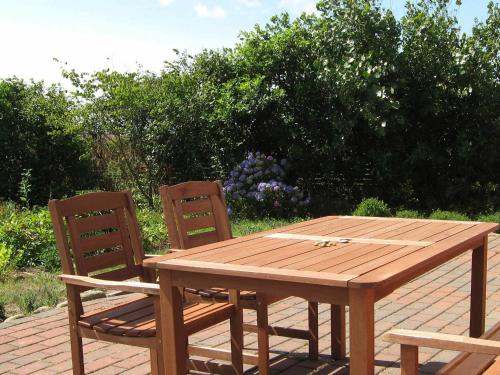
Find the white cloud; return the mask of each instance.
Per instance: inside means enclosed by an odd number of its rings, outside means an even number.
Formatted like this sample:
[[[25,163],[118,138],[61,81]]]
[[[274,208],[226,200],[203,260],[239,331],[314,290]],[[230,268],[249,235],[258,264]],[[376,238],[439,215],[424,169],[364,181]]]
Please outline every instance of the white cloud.
[[[280,5],[285,8],[289,11],[297,14],[302,12],[311,13],[315,13],[317,12],[316,5],[316,1],[306,0],[281,0]]]
[[[160,5],[163,6],[167,6],[171,4],[174,0],[158,0]]]
[[[262,4],[263,3],[259,0],[238,0],[240,3],[248,7],[260,7]]]
[[[221,7],[219,6],[215,6],[211,8],[204,4],[198,3],[194,8],[196,13],[198,17],[205,18],[223,18],[227,15],[226,14],[225,10]]]

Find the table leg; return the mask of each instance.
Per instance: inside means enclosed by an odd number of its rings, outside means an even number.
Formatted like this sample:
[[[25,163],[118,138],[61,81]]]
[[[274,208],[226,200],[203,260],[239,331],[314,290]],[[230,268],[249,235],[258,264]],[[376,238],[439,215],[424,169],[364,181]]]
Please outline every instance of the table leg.
[[[186,341],[183,318],[183,305],[182,296],[178,288],[172,285],[171,278],[171,272],[167,270],[160,270],[159,275],[160,293],[161,327],[162,349],[165,366],[165,375],[185,375],[187,372],[186,364],[187,360],[186,355]]]
[[[374,289],[354,288],[349,290],[349,315],[350,337],[350,362],[349,366],[351,375],[374,375],[374,369]]]
[[[258,360],[259,374],[264,375],[268,375],[270,371],[269,370],[270,363],[269,360],[269,342],[268,305],[266,296],[257,292],[257,325],[258,347]]]
[[[318,328],[318,302],[308,302],[308,314],[309,336],[308,346],[309,348],[309,359],[312,361],[318,361],[318,333],[319,335]]]
[[[332,358],[336,360],[340,360],[345,359],[346,353],[346,333],[345,328],[346,324],[345,319],[345,306],[341,305],[331,305],[331,354]]]
[[[486,235],[483,240],[483,245],[473,250],[472,255],[471,289],[470,327],[470,337],[479,337],[484,333],[485,327],[486,288],[487,268],[487,258],[488,238]]]

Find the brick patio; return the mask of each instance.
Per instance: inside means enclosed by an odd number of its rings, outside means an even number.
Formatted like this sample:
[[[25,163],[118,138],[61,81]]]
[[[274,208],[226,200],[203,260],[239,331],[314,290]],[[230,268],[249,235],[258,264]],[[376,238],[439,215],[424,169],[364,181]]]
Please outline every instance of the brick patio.
[[[468,331],[469,318],[470,266],[471,253],[467,252],[462,256],[419,278],[393,293],[376,304],[376,374],[399,374],[399,346],[384,343],[379,336],[391,328],[415,329],[465,335]],[[66,308],[60,308],[9,323],[0,324],[0,374],[71,374],[71,365]],[[271,336],[271,349],[273,357],[272,369],[274,374],[348,374],[348,365],[344,362],[329,361],[330,346],[329,329],[329,306],[320,303],[320,362],[307,361],[307,345],[304,341]],[[132,374],[137,375],[149,373],[149,353],[144,349],[84,339],[86,373],[99,374]],[[500,235],[490,235],[488,274],[486,327],[490,327],[500,319]],[[280,322],[282,326],[305,327],[307,323],[306,302],[296,298],[291,298],[270,306],[270,323]],[[421,374],[432,374],[457,353],[445,352],[424,348],[420,350]],[[190,337],[190,342],[215,347],[228,348],[227,323]],[[88,302],[86,306],[109,306],[131,296],[123,296]],[[244,337],[247,350],[256,350],[256,335],[249,334]],[[255,320],[255,315],[251,312],[246,313],[245,321]],[[248,373],[257,373],[256,369],[247,367]]]

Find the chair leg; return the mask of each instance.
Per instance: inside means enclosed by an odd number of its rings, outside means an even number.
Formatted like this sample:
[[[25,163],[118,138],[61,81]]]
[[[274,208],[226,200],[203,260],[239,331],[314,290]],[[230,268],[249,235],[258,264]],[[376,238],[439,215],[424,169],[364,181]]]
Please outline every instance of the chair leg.
[[[151,372],[151,375],[159,375],[164,373],[163,364],[163,357],[157,354],[161,353],[161,349],[160,351],[157,349],[151,348],[150,351]]]
[[[268,306],[267,301],[265,296],[258,293],[256,298],[257,306],[256,313],[257,311],[257,328],[258,342],[259,372],[260,375],[269,375],[269,345],[268,322]]]
[[[233,313],[230,319],[231,350],[231,360],[234,370],[237,375],[243,375],[243,313],[241,308],[236,308]]]
[[[346,339],[345,306],[335,305],[331,305],[331,352],[332,358],[336,360],[340,360],[345,359],[346,355]]]
[[[317,361],[318,359],[318,302],[312,302],[308,301],[308,311],[309,333],[309,359],[313,361]]]
[[[71,352],[72,363],[73,371],[73,375],[84,375],[84,368],[83,347],[82,338],[78,336],[77,331],[76,333],[76,328],[70,328]]]

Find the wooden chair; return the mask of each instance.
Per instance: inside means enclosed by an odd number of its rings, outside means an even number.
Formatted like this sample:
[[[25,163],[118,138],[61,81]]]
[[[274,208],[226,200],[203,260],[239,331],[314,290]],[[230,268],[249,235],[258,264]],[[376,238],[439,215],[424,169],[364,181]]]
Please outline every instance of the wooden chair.
[[[159,285],[155,283],[156,276],[154,271],[143,268],[142,263],[145,258],[133,202],[129,192],[97,192],[61,200],[51,200],[49,204],[55,236],[64,274],[60,276],[67,288],[69,320],[73,374],[84,374],[84,366],[82,337],[150,348],[152,374],[164,373],[162,353],[162,336],[159,299]],[[236,305],[226,301],[219,303],[189,303],[184,306],[184,328],[186,344],[188,336],[227,319],[231,319],[232,339],[231,354],[223,353],[219,350],[201,352],[209,356],[215,354],[214,358],[231,359],[235,373],[243,373],[242,354],[242,312],[236,306],[239,301],[239,294],[232,290],[229,301],[236,300]],[[99,311],[84,311],[82,304],[80,293],[91,288],[100,288],[145,294],[145,296]],[[141,281],[123,281],[137,277]]]
[[[169,240],[173,249],[187,249],[233,238],[222,188],[219,182],[193,181],[171,186],[160,186],[160,193],[165,220],[169,235]],[[318,304],[310,301],[308,306],[309,316],[309,330],[303,330],[268,326],[268,305],[284,298],[250,291],[240,291],[240,304],[243,309],[257,310],[257,325],[243,324],[243,329],[250,332],[257,332],[258,338],[258,361],[260,374],[268,374],[269,368],[269,334],[302,339],[309,341],[309,357],[313,360],[317,360],[318,354]],[[227,301],[228,295],[227,290],[221,289],[214,289],[200,290],[185,288],[186,295],[196,296],[213,300]]]
[[[406,330],[392,330],[384,335],[383,339],[389,342],[401,344],[401,374],[406,375],[418,375],[418,349],[420,346],[446,350],[458,351],[463,352],[439,370],[436,374],[445,375],[477,375],[481,374],[490,375],[496,375],[500,374],[500,323],[498,323],[478,339],[447,334]]]

